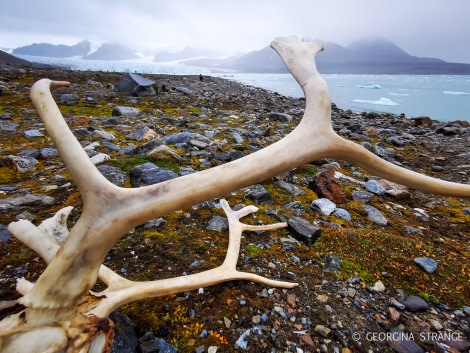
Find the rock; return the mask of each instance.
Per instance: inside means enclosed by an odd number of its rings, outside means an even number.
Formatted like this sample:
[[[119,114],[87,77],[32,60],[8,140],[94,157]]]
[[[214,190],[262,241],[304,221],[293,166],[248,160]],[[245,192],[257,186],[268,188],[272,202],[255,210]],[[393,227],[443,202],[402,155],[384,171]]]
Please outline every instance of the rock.
[[[127,139],[138,141],[146,140],[150,140],[157,136],[156,132],[148,127],[149,126],[139,126],[135,131],[127,135],[126,136]]]
[[[429,117],[425,116],[421,116],[412,119],[414,122],[414,126],[422,126],[429,127],[433,124],[433,120]]]
[[[16,130],[19,125],[20,124],[14,123],[0,123],[0,131],[16,131]]]
[[[51,205],[54,203],[54,199],[49,196],[37,194],[30,194],[28,193],[23,195],[10,197],[5,199],[0,199],[0,212],[15,213],[19,213],[23,211],[27,207],[42,207],[45,205]]]
[[[1,159],[0,164],[1,166],[10,168],[19,172],[23,172],[35,170],[35,165],[39,162],[34,158],[25,156],[23,157],[16,156],[12,155],[9,155]]]
[[[101,129],[96,129],[91,133],[91,137],[94,139],[102,139],[111,141],[115,139],[115,135],[113,133],[107,132]]]
[[[176,91],[184,94],[191,95],[192,93],[193,92],[189,89],[185,87],[176,87]]]
[[[282,180],[278,180],[274,182],[274,185],[285,190],[290,194],[296,196],[305,195],[305,192],[299,188],[292,184],[286,182]]]
[[[245,193],[245,197],[246,197],[252,200],[256,203],[259,204],[270,204],[274,202],[270,193],[260,184],[256,184],[249,188],[247,192]]]
[[[235,143],[239,144],[243,143],[244,139],[243,138],[239,133],[236,132],[232,134],[233,139],[235,142]]]
[[[291,210],[295,215],[300,216],[304,214],[305,213],[305,209],[303,205],[300,201],[296,201],[289,203],[282,206],[282,209]]]
[[[179,350],[174,346],[165,341],[164,339],[160,338],[155,338],[157,339],[149,340],[145,341],[140,344],[139,348],[141,353],[179,353]]]
[[[28,138],[44,137],[44,135],[40,132],[37,130],[27,130],[23,132],[23,135],[24,137],[30,139]]]
[[[370,180],[365,183],[365,185],[366,189],[370,192],[377,195],[381,195],[385,194],[386,190],[378,181],[374,180]]]
[[[323,215],[329,216],[336,208],[336,204],[331,201],[330,200],[325,198],[315,200],[311,203],[310,207],[315,210],[319,210]]]
[[[127,178],[127,174],[122,170],[118,168],[112,166],[104,165],[99,165],[101,166],[97,166],[97,168],[106,179],[112,183],[120,187],[122,187],[125,182]]]
[[[60,100],[60,104],[69,106],[73,106],[77,104],[79,100],[79,97],[74,94],[62,94]]]
[[[70,118],[64,119],[66,120],[68,125],[71,126],[80,126],[89,125],[92,120],[92,117],[88,116],[75,116]]]
[[[316,325],[314,329],[314,332],[319,335],[325,338],[327,338],[332,330],[323,325]]]
[[[399,299],[399,302],[405,305],[406,310],[413,312],[426,311],[429,307],[428,303],[423,299],[421,297],[415,296],[409,296],[411,297],[403,298]]]
[[[378,225],[385,226],[389,223],[388,222],[381,212],[374,207],[369,205],[365,205],[361,208],[368,212],[368,219],[372,222]]]
[[[235,348],[237,349],[238,348],[246,351],[248,343],[247,338],[248,336],[249,338],[251,330],[246,330],[237,340],[235,344]]]
[[[352,221],[352,218],[349,212],[346,210],[342,208],[337,208],[333,211],[332,215],[347,221]]]
[[[406,226],[405,224],[404,229],[405,230],[407,234],[414,235],[419,235],[423,233],[419,230],[413,227],[409,226]]]
[[[385,287],[383,283],[379,280],[380,281],[375,282],[374,286],[368,288],[372,291],[375,292],[384,292],[386,288]]]
[[[12,235],[5,225],[1,224],[0,225],[0,247],[4,246],[6,243],[10,242]]]
[[[401,315],[396,309],[392,307],[388,307],[387,311],[389,320],[390,320],[393,325],[398,325]]]
[[[59,155],[58,150],[54,148],[41,148],[39,151],[39,157],[43,159],[46,159],[51,157],[55,157]]]
[[[150,157],[159,160],[170,161],[179,163],[182,159],[177,152],[165,145],[160,145],[153,149],[148,155]]]
[[[107,160],[109,160],[112,158],[107,154],[102,153],[98,153],[96,154],[90,158],[90,160],[94,165],[99,164]]]
[[[424,257],[418,257],[414,259],[414,261],[418,267],[419,267],[428,273],[432,273],[436,270],[438,266],[438,262],[430,258]]]
[[[118,312],[112,312],[109,317],[114,323],[114,338],[112,346],[111,353],[124,353],[135,352],[137,348],[138,344],[138,339],[135,333],[135,328],[133,324],[130,319]]]
[[[165,136],[163,139],[164,143],[168,145],[171,145],[183,143],[189,143],[191,140],[195,140],[203,142],[209,144],[210,140],[206,137],[198,133],[186,132],[179,132],[181,133],[177,133]]]
[[[407,334],[398,328],[392,327],[390,330],[391,335],[390,335],[392,339],[388,340],[388,344],[398,353],[423,353],[425,352],[415,341],[412,336]]]
[[[346,198],[338,182],[334,178],[335,173],[333,168],[329,169],[325,170],[318,173],[314,176],[313,180],[309,182],[308,187],[314,191],[320,196],[328,199],[333,202],[338,203],[346,203]]]
[[[363,202],[369,202],[372,198],[374,195],[373,193],[364,191],[353,191],[352,195],[353,199],[353,200]]]
[[[293,119],[293,118],[291,115],[283,113],[277,112],[273,112],[269,114],[270,119],[271,119],[274,121],[278,121],[286,123],[290,123]]]
[[[394,198],[399,201],[408,199],[411,197],[411,193],[409,191],[400,189],[391,189],[386,191],[386,194]]]
[[[209,222],[207,229],[210,230],[221,232],[228,229],[229,224],[228,223],[228,219],[224,217],[218,216],[213,216]]]
[[[441,127],[435,130],[437,134],[442,134],[445,136],[452,136],[459,135],[463,132],[462,131],[460,128],[451,126],[444,126],[446,127]]]
[[[341,272],[340,270],[342,262],[341,258],[337,256],[330,255],[325,257],[324,264],[324,271],[327,272],[335,272],[339,273]]]
[[[140,115],[142,112],[138,109],[133,107],[123,106],[117,106],[113,108],[112,112],[112,116],[132,117],[136,117]]]
[[[321,235],[321,229],[313,225],[305,219],[294,216],[288,218],[287,222],[294,236],[294,237],[308,245],[313,244]]]
[[[173,179],[179,177],[176,173],[170,170],[165,168],[161,168],[150,162],[137,166],[131,169],[130,174],[130,180],[133,187],[138,187],[142,186],[156,184],[168,180]]]
[[[154,139],[141,145],[133,148],[131,152],[129,153],[133,156],[140,156],[147,155],[158,146],[162,145],[162,141],[159,139]]]

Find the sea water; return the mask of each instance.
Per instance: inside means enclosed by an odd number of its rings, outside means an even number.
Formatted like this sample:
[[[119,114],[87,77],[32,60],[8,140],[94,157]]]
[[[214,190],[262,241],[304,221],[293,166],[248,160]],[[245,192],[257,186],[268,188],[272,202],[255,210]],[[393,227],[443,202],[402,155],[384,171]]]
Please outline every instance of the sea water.
[[[382,113],[404,114],[408,117],[428,116],[436,120],[444,121],[465,120],[470,121],[470,76],[466,75],[363,75],[341,74],[325,74],[323,76],[328,85],[332,101],[340,108],[344,110],[349,109],[356,112],[371,111]],[[303,93],[300,87],[292,76],[287,74],[247,74],[235,73],[224,76],[243,83],[271,90],[281,94],[296,97],[303,97]]]
[[[356,112],[371,111],[382,113],[404,114],[408,117],[428,116],[436,120],[444,121],[465,120],[470,121],[470,75],[364,75],[342,74],[325,74],[324,77],[328,85],[333,103],[343,110],[351,110]],[[242,83],[267,89],[274,92],[294,97],[303,97],[303,92],[293,77],[289,74],[257,74],[220,72],[216,73],[208,68],[193,67],[176,63],[156,63],[148,59],[125,61],[86,60],[78,58],[50,58],[26,56],[19,56],[26,60],[56,65],[64,65],[74,70],[93,71],[128,72],[158,74],[211,75],[235,80]]]

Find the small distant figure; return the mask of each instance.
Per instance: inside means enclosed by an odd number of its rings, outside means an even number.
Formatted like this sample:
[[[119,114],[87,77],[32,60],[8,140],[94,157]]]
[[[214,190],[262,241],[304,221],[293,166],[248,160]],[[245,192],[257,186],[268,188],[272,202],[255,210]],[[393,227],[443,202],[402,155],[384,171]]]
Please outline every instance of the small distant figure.
[[[162,92],[168,92],[168,90],[164,84],[162,84],[161,91]]]
[[[204,80],[202,79],[204,79],[202,74],[199,75],[199,80],[202,81]]]

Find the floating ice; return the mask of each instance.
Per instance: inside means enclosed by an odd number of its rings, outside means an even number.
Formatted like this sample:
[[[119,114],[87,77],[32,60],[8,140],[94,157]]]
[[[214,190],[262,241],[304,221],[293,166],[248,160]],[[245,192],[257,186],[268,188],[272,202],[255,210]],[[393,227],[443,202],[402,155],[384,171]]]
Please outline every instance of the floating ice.
[[[450,95],[470,95],[470,93],[466,92],[458,91],[443,91],[443,94]]]
[[[351,102],[360,103],[364,103],[376,105],[380,105],[395,106],[400,104],[387,98],[382,97],[378,100],[369,100],[357,99],[351,100]]]
[[[409,96],[409,94],[407,93],[397,93],[392,92],[388,93],[389,95],[398,96]]]
[[[380,85],[376,84],[372,85],[358,85],[359,88],[374,89],[381,89],[382,87]]]

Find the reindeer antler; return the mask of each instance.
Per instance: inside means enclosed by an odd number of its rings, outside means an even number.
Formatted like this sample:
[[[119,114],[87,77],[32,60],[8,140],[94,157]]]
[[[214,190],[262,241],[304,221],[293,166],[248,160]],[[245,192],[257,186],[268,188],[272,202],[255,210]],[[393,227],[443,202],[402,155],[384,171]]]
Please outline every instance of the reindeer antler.
[[[328,157],[348,160],[378,175],[413,188],[438,194],[470,197],[470,186],[438,180],[396,166],[381,159],[355,143],[343,139],[334,132],[331,125],[331,103],[327,85],[316,69],[314,56],[324,48],[319,44],[301,42],[295,37],[277,38],[271,43],[302,88],[306,97],[306,107],[304,117],[294,131],[281,140],[251,155],[217,167],[154,185],[133,189],[119,188],[105,179],[92,163],[67,126],[50,93],[52,87],[67,85],[69,83],[40,80],[31,88],[31,98],[81,194],[83,201],[83,213],[61,245],[51,239],[34,248],[51,262],[34,286],[22,281],[23,296],[18,301],[28,308],[22,314],[0,321],[0,337],[6,337],[7,345],[17,344],[29,332],[40,335],[47,329],[62,348],[66,337],[76,346],[78,338],[71,338],[71,332],[77,332],[77,327],[63,331],[56,325],[77,321],[90,332],[88,345],[80,346],[83,351],[97,342],[106,342],[110,339],[88,328],[96,322],[90,319],[94,315],[107,315],[113,308],[129,301],[208,285],[231,279],[247,279],[271,285],[291,287],[296,284],[268,280],[262,277],[235,271],[234,265],[238,256],[239,241],[233,236],[248,228],[237,220],[247,212],[253,212],[252,208],[234,212],[223,202],[224,208],[230,221],[230,244],[226,260],[219,268],[186,277],[143,283],[128,281],[101,265],[107,252],[127,232],[143,222],[253,184],[318,159]],[[43,235],[45,233],[22,221],[10,224],[9,228],[15,236],[27,243],[32,241],[25,233]],[[96,299],[92,304],[84,300],[100,275],[109,287],[103,293],[107,298]]]

